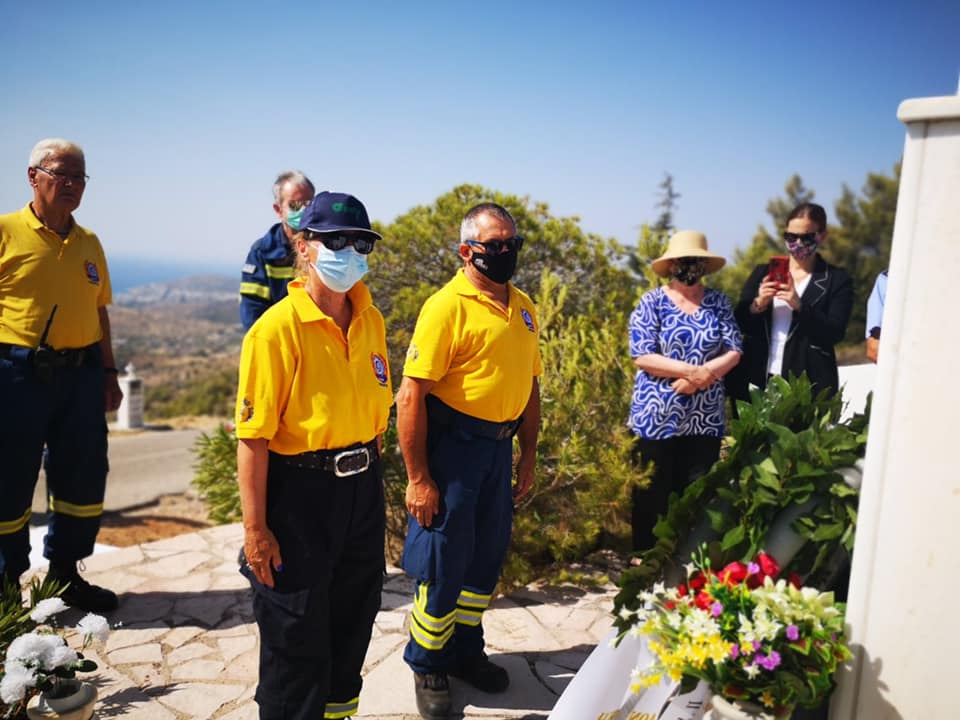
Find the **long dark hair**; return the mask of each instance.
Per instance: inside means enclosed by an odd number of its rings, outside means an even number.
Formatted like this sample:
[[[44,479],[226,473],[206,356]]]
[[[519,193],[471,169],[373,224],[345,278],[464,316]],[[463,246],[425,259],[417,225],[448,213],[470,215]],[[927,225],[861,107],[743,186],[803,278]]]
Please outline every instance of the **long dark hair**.
[[[791,211],[786,220],[787,225],[792,220],[798,218],[805,218],[814,222],[818,227],[818,232],[824,232],[827,228],[827,218],[825,210],[821,205],[813,203],[807,202],[797,206]]]

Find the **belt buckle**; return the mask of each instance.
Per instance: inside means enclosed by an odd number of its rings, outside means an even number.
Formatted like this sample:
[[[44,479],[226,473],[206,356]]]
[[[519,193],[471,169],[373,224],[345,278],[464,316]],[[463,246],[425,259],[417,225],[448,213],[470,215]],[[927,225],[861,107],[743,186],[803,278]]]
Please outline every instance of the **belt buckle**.
[[[370,464],[370,454],[368,448],[363,447],[355,449],[343,451],[334,456],[334,474],[338,477],[346,477],[358,474],[366,470]]]

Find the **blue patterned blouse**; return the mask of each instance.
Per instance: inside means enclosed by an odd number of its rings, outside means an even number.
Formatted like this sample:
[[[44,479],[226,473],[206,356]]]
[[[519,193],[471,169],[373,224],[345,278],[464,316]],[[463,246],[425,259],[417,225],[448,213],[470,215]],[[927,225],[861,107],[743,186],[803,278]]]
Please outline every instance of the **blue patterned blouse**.
[[[727,297],[718,290],[707,288],[698,310],[693,314],[688,314],[675,305],[661,286],[644,294],[629,319],[630,352],[631,358],[654,353],[673,359],[700,365],[730,350],[742,351],[741,335]],[[723,382],[718,382],[691,395],[679,394],[671,388],[672,379],[656,377],[637,370],[628,424],[635,434],[646,439],[664,439],[676,436],[707,436],[720,437],[724,434],[725,412]]]

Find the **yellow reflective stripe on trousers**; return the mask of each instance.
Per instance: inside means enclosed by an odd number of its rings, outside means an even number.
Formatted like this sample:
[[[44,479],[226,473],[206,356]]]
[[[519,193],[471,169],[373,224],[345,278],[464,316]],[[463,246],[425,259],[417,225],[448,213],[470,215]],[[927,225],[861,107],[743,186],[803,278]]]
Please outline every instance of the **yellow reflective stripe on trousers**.
[[[428,650],[438,650],[442,649],[454,633],[456,610],[441,618],[435,617],[425,611],[429,585],[425,583],[418,586],[415,598],[413,611],[411,612],[410,635],[416,643]]]
[[[431,633],[420,626],[414,616],[410,624],[410,635],[417,644],[428,650],[441,650],[453,635],[455,624],[451,623],[450,627],[441,634],[435,634]]]
[[[102,516],[103,511],[103,503],[84,505],[79,505],[57,499],[50,495],[48,499],[49,507],[52,512],[80,518],[90,518]]]
[[[357,697],[345,703],[334,703],[328,702],[325,707],[324,718],[335,720],[335,719],[348,717],[358,712],[359,697]]]
[[[487,608],[492,598],[492,594],[481,594],[466,590],[462,590],[458,598],[457,603],[459,606],[484,609]]]
[[[480,624],[482,617],[482,610],[473,611],[458,607],[456,611],[456,622],[462,624],[474,627],[478,626]]]
[[[293,280],[296,276],[296,272],[294,266],[276,266],[268,264],[265,264],[266,275],[270,278],[275,279],[288,279]]]
[[[428,585],[422,584],[419,588],[414,604],[413,615],[425,630],[438,634],[443,632],[454,622],[455,618],[456,610],[452,611],[445,616],[441,617],[435,617],[426,612],[427,596],[427,591]]]
[[[240,285],[240,294],[257,296],[269,300],[270,298],[270,289],[266,286],[248,282],[242,282]]]
[[[0,522],[0,535],[4,535],[13,534],[19,531],[27,525],[32,515],[32,508],[28,508],[21,517],[13,520]]]

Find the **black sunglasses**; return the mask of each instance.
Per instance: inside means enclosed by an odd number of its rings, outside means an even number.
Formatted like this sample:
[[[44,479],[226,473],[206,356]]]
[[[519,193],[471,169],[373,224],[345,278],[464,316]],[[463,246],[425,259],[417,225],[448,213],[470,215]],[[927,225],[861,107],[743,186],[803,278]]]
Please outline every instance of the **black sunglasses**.
[[[337,251],[341,250],[347,246],[352,245],[355,251],[361,254],[368,254],[373,251],[376,238],[365,235],[357,235],[335,234],[306,230],[303,234],[305,241],[319,241],[328,249],[332,251]]]
[[[817,232],[801,233],[784,232],[783,235],[784,240],[788,242],[797,242],[810,243],[815,242],[817,237],[821,233]]]
[[[523,247],[524,239],[522,236],[518,235],[504,240],[494,240],[481,242],[476,240],[466,240],[467,244],[484,248],[485,253],[490,254],[498,254],[514,249],[518,251]]]

